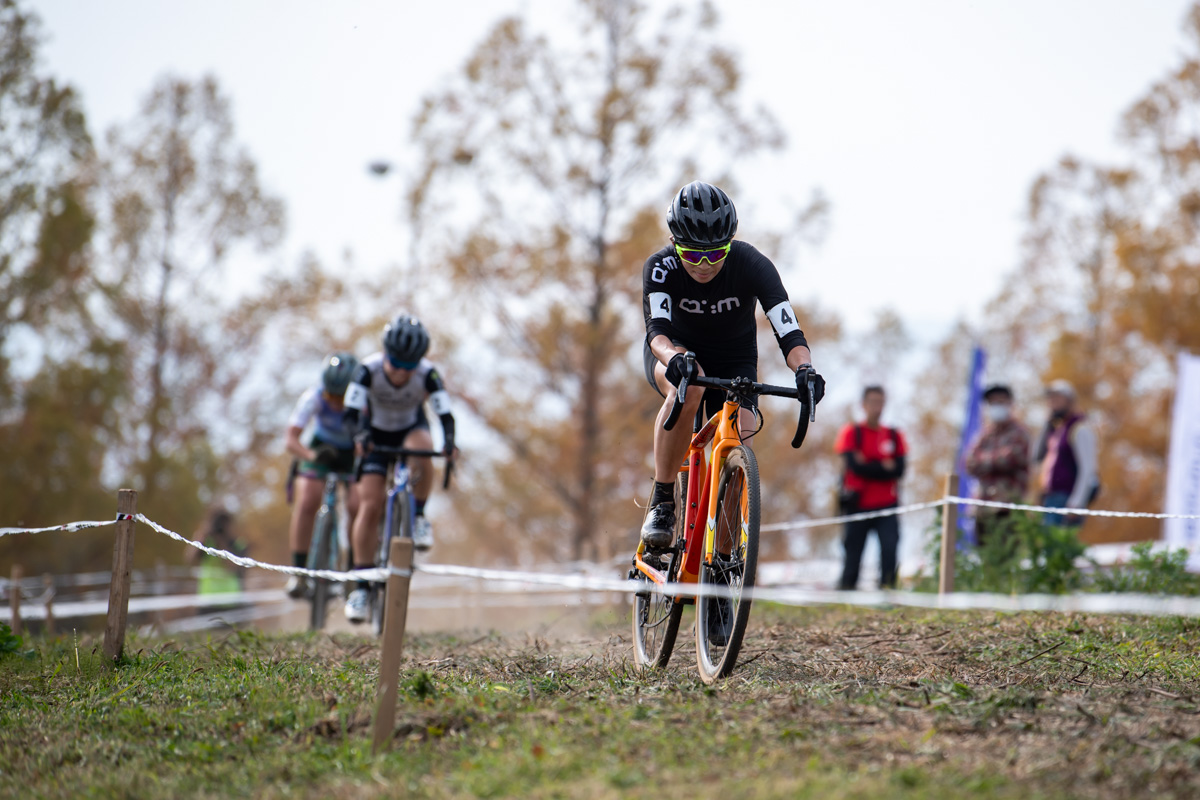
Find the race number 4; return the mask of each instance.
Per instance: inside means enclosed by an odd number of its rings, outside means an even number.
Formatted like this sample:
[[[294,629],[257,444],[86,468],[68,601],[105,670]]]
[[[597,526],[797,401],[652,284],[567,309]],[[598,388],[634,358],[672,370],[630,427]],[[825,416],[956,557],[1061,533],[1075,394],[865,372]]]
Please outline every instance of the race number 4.
[[[671,299],[669,294],[665,292],[651,292],[649,295],[649,305],[651,314],[651,318],[670,320],[672,319],[671,310]]]
[[[785,300],[766,312],[776,335],[781,338],[790,333],[801,331],[796,316],[789,302]]]

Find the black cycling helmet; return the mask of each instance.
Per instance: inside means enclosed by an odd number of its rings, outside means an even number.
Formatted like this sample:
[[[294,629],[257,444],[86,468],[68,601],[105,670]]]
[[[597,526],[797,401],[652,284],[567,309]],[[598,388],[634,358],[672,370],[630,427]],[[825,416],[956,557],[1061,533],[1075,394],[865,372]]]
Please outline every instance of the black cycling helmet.
[[[667,225],[676,243],[684,247],[713,248],[728,243],[736,233],[738,224],[736,210],[728,195],[718,187],[700,181],[696,181],[682,187],[667,210]]]
[[[332,396],[337,397],[343,396],[359,364],[354,355],[348,352],[338,352],[327,357],[322,374],[322,381],[325,392]]]
[[[426,353],[430,343],[430,337],[423,325],[414,317],[402,312],[395,320],[384,328],[383,339],[384,350],[390,362],[396,367],[402,364],[415,366]]]

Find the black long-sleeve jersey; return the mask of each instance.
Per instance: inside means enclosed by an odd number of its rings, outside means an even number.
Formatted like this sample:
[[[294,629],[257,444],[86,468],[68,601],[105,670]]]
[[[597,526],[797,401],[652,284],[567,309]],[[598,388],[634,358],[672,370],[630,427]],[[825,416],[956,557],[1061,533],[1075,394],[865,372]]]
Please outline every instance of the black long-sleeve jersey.
[[[756,300],[760,303],[772,326],[784,358],[795,347],[807,344],[778,272],[773,263],[750,244],[735,240],[720,272],[709,283],[699,283],[691,277],[676,256],[673,245],[668,245],[646,260],[643,275],[643,303],[648,343],[661,334],[686,347],[730,357],[758,353],[754,307]]]

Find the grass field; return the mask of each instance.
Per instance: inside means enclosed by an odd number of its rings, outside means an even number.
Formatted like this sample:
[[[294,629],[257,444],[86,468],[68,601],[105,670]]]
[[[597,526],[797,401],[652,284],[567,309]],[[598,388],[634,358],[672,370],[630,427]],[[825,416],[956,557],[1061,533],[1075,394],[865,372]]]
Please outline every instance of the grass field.
[[[113,671],[102,666],[97,642],[64,640],[25,642],[24,651],[0,656],[0,797],[471,797],[908,798],[1197,797],[1200,788],[1200,621],[1166,619],[831,609],[779,609],[759,605],[743,659],[733,677],[715,688],[704,687],[694,675],[692,641],[684,632],[669,670],[647,677],[633,671],[625,620],[599,620],[582,636],[422,635],[408,641],[395,738],[387,754],[371,757],[369,735],[378,653],[373,641],[348,635],[282,636],[229,632],[209,637],[130,641],[128,662]]]

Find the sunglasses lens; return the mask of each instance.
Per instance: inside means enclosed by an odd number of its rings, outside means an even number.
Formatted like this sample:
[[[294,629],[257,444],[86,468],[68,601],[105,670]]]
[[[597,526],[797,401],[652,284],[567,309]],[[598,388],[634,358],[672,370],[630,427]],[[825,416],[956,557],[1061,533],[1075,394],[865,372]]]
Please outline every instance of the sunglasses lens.
[[[387,357],[391,366],[396,369],[413,369],[417,366],[417,362],[406,362],[394,358],[389,354]]]
[[[715,263],[725,258],[730,251],[731,245],[727,243],[724,247],[708,250],[704,250],[688,249],[677,246],[676,249],[678,254],[683,261],[691,265],[700,265],[703,261],[707,260],[711,263]]]

